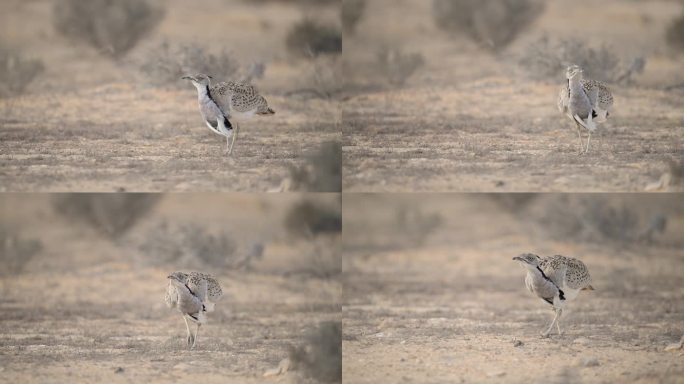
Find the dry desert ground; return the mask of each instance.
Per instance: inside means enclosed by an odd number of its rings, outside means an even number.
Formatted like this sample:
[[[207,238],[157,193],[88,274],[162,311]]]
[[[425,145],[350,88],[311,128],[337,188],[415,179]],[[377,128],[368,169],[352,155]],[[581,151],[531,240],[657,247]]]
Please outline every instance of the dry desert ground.
[[[324,322],[340,322],[341,269],[335,238],[330,239],[325,255],[315,256],[310,241],[293,239],[284,231],[282,221],[287,209],[302,197],[295,195],[269,198],[244,195],[169,195],[164,197],[125,234],[113,239],[76,219],[54,212],[54,195],[2,196],[3,271],[1,276],[0,323],[0,382],[53,383],[76,382],[136,382],[159,383],[194,381],[209,383],[252,383],[266,380],[262,375],[288,357],[290,348],[305,345],[308,333]],[[179,313],[163,304],[167,275],[174,270],[198,270],[211,273],[221,282],[224,295],[200,331],[195,349],[187,350],[185,325]],[[167,237],[140,248],[140,237],[152,237],[161,220],[184,225],[191,223],[216,236],[226,229],[238,249],[225,257],[241,259],[245,254],[245,246],[254,240],[263,242],[263,254],[241,269],[199,264],[201,254],[178,248],[178,240]],[[275,382],[312,382],[300,369],[269,379]],[[312,261],[318,257],[331,263],[326,269],[312,270]],[[325,204],[335,203],[330,197],[309,197]],[[13,268],[21,257],[33,256],[19,268]],[[41,244],[37,252],[30,252],[31,241]],[[195,232],[178,232],[180,237]],[[314,272],[327,270],[328,276]]]
[[[678,196],[581,195],[494,196],[488,195],[345,195],[344,210],[343,376],[346,383],[391,383],[683,383],[684,369],[681,350],[666,351],[668,345],[679,342],[684,334],[684,289],[681,283],[684,260],[681,232],[684,225],[684,208]],[[562,324],[565,335],[541,339],[540,334],[554,316],[549,305],[527,292],[524,282],[525,270],[510,259],[525,251],[544,256],[556,254],[577,257],[589,267],[595,291],[584,291],[565,307]],[[647,242],[620,241],[615,239],[640,233],[654,212],[667,212],[667,229]],[[592,217],[589,232],[576,229],[577,212],[595,208],[594,203],[611,209],[600,209],[606,215]],[[603,233],[596,225],[623,222],[622,231]],[[561,210],[565,210],[567,220],[546,221]]]
[[[377,1],[370,2],[353,35],[345,35],[344,53],[347,94],[343,103],[344,191],[374,192],[455,191],[480,192],[535,192],[539,191],[578,192],[642,191],[667,171],[669,159],[681,157],[684,135],[683,57],[668,49],[665,42],[665,27],[682,12],[681,2],[604,0],[599,8],[591,1],[546,1],[543,13],[508,46],[495,52],[486,51],[458,33],[453,35],[435,27],[430,1]],[[535,79],[519,62],[529,45],[544,35],[553,40],[575,38],[596,49],[604,46],[625,64],[637,56],[647,59],[643,73],[634,76],[631,84],[610,84],[615,100],[611,117],[593,137],[589,155],[577,156],[577,132],[573,124],[556,109],[557,92],[564,79],[563,71],[558,71],[557,78]],[[402,80],[404,85],[392,85],[384,75],[390,69],[402,74],[402,65],[409,66],[411,59],[395,60],[396,65],[377,66],[381,53],[386,49],[397,50],[407,57],[417,53],[425,64]]]
[[[306,16],[334,22],[338,11],[334,5],[304,8],[291,3],[209,0],[198,3],[177,0],[158,2],[164,6],[164,18],[153,31],[122,57],[112,60],[84,43],[75,42],[55,32],[52,16],[53,1],[11,1],[0,3],[0,33],[5,47],[19,51],[23,57],[41,59],[46,69],[30,83],[23,94],[0,98],[0,183],[4,191],[139,191],[250,191],[263,192],[277,189],[289,175],[290,168],[305,165],[309,154],[318,150],[323,142],[340,141],[339,108],[329,97],[315,97],[306,89],[318,87],[315,73],[334,83],[334,59],[309,60],[294,57],[285,50],[285,37],[291,26]],[[224,155],[225,139],[208,130],[201,118],[197,106],[197,93],[189,82],[178,79],[162,86],[150,82],[141,67],[163,42],[174,46],[192,45],[213,54],[227,51],[231,60],[245,70],[254,62],[265,63],[264,77],[253,81],[275,111],[275,115],[258,117],[243,123],[232,159]]]

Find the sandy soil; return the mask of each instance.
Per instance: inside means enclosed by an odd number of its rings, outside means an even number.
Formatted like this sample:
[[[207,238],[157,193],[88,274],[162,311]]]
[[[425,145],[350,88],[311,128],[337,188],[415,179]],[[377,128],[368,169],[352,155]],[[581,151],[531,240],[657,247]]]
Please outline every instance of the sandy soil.
[[[120,61],[108,60],[85,46],[72,43],[54,32],[51,23],[51,1],[4,1],[0,7],[0,26],[4,45],[21,50],[23,56],[41,58],[47,70],[30,85],[25,95],[0,99],[0,183],[5,191],[264,191],[276,188],[287,177],[289,166],[303,164],[308,153],[318,149],[322,142],[340,139],[340,113],[336,102],[309,97],[296,91],[310,86],[312,63],[290,57],[283,46],[287,29],[305,14],[329,20],[336,12],[335,7],[307,8],[273,2],[258,5],[243,1],[206,1],[199,7],[184,1],[166,1],[166,16],[159,27]],[[265,77],[254,82],[276,111],[274,116],[256,118],[241,124],[240,136],[232,160],[223,155],[225,139],[209,131],[202,121],[197,108],[196,93],[192,86],[168,89],[150,87],[138,69],[140,60],[162,41],[178,44],[194,44],[229,49],[243,67],[259,60],[266,63]]]
[[[141,261],[151,257],[129,246],[129,236],[113,242],[78,224],[65,222],[51,213],[46,196],[17,197],[5,195],[2,200],[4,210],[3,225],[13,224],[23,237],[40,239],[44,249],[32,259],[22,273],[1,276],[3,293],[0,304],[0,382],[144,382],[163,383],[193,380],[210,383],[241,383],[264,382],[263,373],[277,366],[280,360],[288,356],[288,346],[301,344],[307,332],[323,321],[340,321],[341,283],[336,279],[316,278],[300,271],[308,267],[306,243],[287,240],[281,225],[282,212],[296,197],[270,198],[184,195],[168,196],[134,228],[139,232],[161,217],[174,217],[177,221],[195,220],[229,229],[238,240],[257,236],[268,240],[263,258],[246,271],[211,269],[223,285],[224,296],[201,330],[195,350],[189,351],[185,345],[185,326],[180,315],[166,307],[163,301],[167,275],[175,266],[152,266]],[[283,376],[272,378],[273,382],[306,382],[299,372],[290,372]],[[270,215],[263,214],[264,207],[268,207]],[[31,213],[30,218],[18,211]]]
[[[673,195],[648,202],[630,197],[623,201],[649,209],[671,207],[667,231],[651,245],[640,244],[590,243],[570,239],[555,240],[522,213],[504,210],[486,195],[347,195],[344,202],[345,238],[343,321],[343,375],[346,383],[400,382],[411,383],[505,382],[518,383],[683,383],[683,351],[665,352],[664,347],[684,336],[684,293],[681,282],[684,260],[683,246],[677,235],[684,227],[684,211]],[[564,335],[543,339],[538,335],[553,317],[548,305],[528,293],[524,285],[524,270],[510,259],[521,252],[571,255],[582,259],[590,269],[596,290],[581,293],[577,299],[566,306],[567,313],[563,320]],[[407,242],[408,234],[391,226],[397,220],[396,211],[408,208],[421,210],[424,216],[438,212],[443,220],[442,225],[420,241]],[[542,206],[558,196],[542,196],[530,204]]]
[[[663,38],[664,28],[682,8],[673,2],[635,2],[614,0],[602,3],[601,9],[589,14],[580,11],[582,3],[548,2],[545,13],[506,50],[496,55],[486,53],[464,39],[447,35],[434,27],[429,1],[373,2],[354,35],[345,37],[345,56],[349,94],[343,103],[344,171],[344,191],[493,191],[641,191],[665,172],[667,159],[680,156],[684,138],[684,98],[681,91],[665,91],[664,87],[683,83],[681,58],[668,51]],[[552,38],[576,37],[609,46],[621,57],[645,56],[648,61],[644,73],[635,77],[633,86],[612,85],[615,102],[611,118],[592,139],[592,151],[586,156],[577,156],[577,135],[573,124],[557,112],[556,103],[558,88],[564,79],[560,73],[557,83],[530,80],[516,63],[517,58],[529,43],[545,33]],[[426,63],[401,87],[389,86],[372,64],[381,46],[396,47],[423,55]]]

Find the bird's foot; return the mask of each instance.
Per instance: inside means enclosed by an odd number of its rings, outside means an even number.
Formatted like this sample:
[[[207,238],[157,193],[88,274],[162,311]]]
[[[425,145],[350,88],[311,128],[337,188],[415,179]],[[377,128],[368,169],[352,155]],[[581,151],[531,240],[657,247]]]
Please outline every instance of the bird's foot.
[[[192,335],[188,335],[187,338],[187,344],[189,349],[192,349],[193,345],[194,347],[195,340],[193,336]]]
[[[540,335],[541,338],[549,338],[550,333],[545,331],[543,332],[541,332]]]

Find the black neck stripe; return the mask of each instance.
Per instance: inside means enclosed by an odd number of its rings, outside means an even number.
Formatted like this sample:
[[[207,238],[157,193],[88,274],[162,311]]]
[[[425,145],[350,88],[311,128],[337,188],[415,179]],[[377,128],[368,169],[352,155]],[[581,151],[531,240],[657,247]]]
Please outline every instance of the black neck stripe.
[[[564,293],[553,281],[546,276],[542,269],[538,266],[537,265],[537,270],[542,274],[543,278],[550,282],[557,288],[559,292],[559,296],[561,300],[565,300]]]

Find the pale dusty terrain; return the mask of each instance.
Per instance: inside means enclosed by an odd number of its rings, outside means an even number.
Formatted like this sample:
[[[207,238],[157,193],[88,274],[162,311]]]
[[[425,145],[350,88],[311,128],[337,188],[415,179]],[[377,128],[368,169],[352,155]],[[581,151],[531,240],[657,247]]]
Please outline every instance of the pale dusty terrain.
[[[76,382],[137,382],[162,383],[195,381],[209,383],[241,383],[264,382],[263,373],[277,366],[280,360],[287,357],[289,347],[303,344],[306,333],[323,321],[340,321],[341,284],[337,278],[317,278],[306,272],[310,265],[310,248],[306,241],[293,241],[283,233],[282,212],[300,196],[261,198],[251,196],[185,195],[167,196],[134,227],[135,235],[143,234],[162,217],[173,218],[175,222],[193,221],[228,230],[239,243],[248,239],[266,241],[264,255],[247,270],[211,268],[203,271],[215,274],[223,286],[224,296],[199,332],[197,348],[189,352],[185,344],[185,326],[180,314],[166,307],[163,300],[169,272],[180,268],[174,265],[149,265],[153,255],[145,254],[131,245],[132,239],[128,234],[113,242],[85,226],[54,215],[48,204],[50,197],[45,195],[13,196],[2,196],[3,225],[19,229],[19,236],[41,240],[43,248],[26,266],[23,272],[8,274],[5,267],[1,278],[3,295],[0,304],[0,382],[28,382],[53,383]],[[307,382],[298,370],[269,380],[284,383]],[[318,197],[324,202],[330,197]]]
[[[343,103],[344,190],[371,192],[447,191],[490,192],[523,191],[641,191],[667,171],[667,160],[681,157],[684,141],[684,95],[679,87],[668,91],[664,88],[683,84],[682,58],[667,49],[663,35],[665,28],[682,9],[678,3],[660,1],[640,2],[614,0],[603,2],[599,10],[587,2],[549,1],[542,16],[510,46],[498,54],[487,53],[464,38],[450,36],[434,27],[429,1],[372,2],[353,36],[345,37],[348,94]],[[577,134],[574,125],[556,110],[557,91],[564,78],[560,72],[557,82],[530,80],[524,70],[515,63],[527,45],[543,34],[556,38],[576,37],[599,46],[605,44],[627,61],[636,56],[647,57],[645,73],[635,76],[632,86],[610,84],[616,100],[611,118],[592,139],[591,153],[577,156]],[[382,46],[399,47],[403,52],[422,54],[426,62],[402,87],[388,86],[372,63]],[[583,12],[583,4],[593,8],[592,12]]]
[[[343,378],[348,383],[499,383],[683,383],[684,373],[683,350],[667,352],[663,348],[684,336],[684,289],[680,281],[684,266],[684,253],[680,237],[684,224],[684,209],[674,196],[656,196],[648,203],[633,197],[612,197],[641,212],[665,209],[668,213],[668,229],[650,245],[641,243],[588,242],[550,237],[540,224],[529,220],[529,210],[540,209],[561,196],[537,196],[529,206],[518,211],[503,209],[491,196],[481,195],[347,195],[344,202],[345,238],[343,321]],[[559,254],[581,258],[590,269],[596,290],[582,293],[567,305],[562,323],[565,335],[543,339],[538,335],[552,319],[551,307],[525,290],[524,270],[510,259],[523,251],[544,255]],[[423,239],[412,236],[422,228],[418,224],[401,229],[395,226],[401,210],[412,213],[407,217],[428,217],[438,212],[443,223]]]
[[[0,99],[0,188],[5,191],[267,191],[275,189],[288,176],[290,167],[304,164],[308,154],[318,149],[322,142],[340,139],[339,110],[336,102],[299,92],[303,88],[311,88],[312,62],[292,57],[286,52],[284,41],[288,29],[306,14],[329,20],[338,13],[335,7],[316,7],[304,9],[295,5],[273,3],[254,4],[244,1],[204,1],[201,6],[180,0],[166,1],[166,16],[157,29],[119,61],[108,60],[84,44],[74,44],[54,31],[51,19],[52,1],[11,1],[0,4],[0,31],[4,46],[20,50],[23,56],[42,59],[46,70],[31,83],[24,95]],[[265,62],[265,77],[254,82],[276,112],[273,116],[259,117],[243,123],[232,160],[224,156],[225,139],[208,130],[198,112],[196,90],[189,82],[183,87],[153,87],[146,80],[138,64],[164,40],[172,44],[198,44],[215,53],[225,48],[244,69],[254,62]]]

